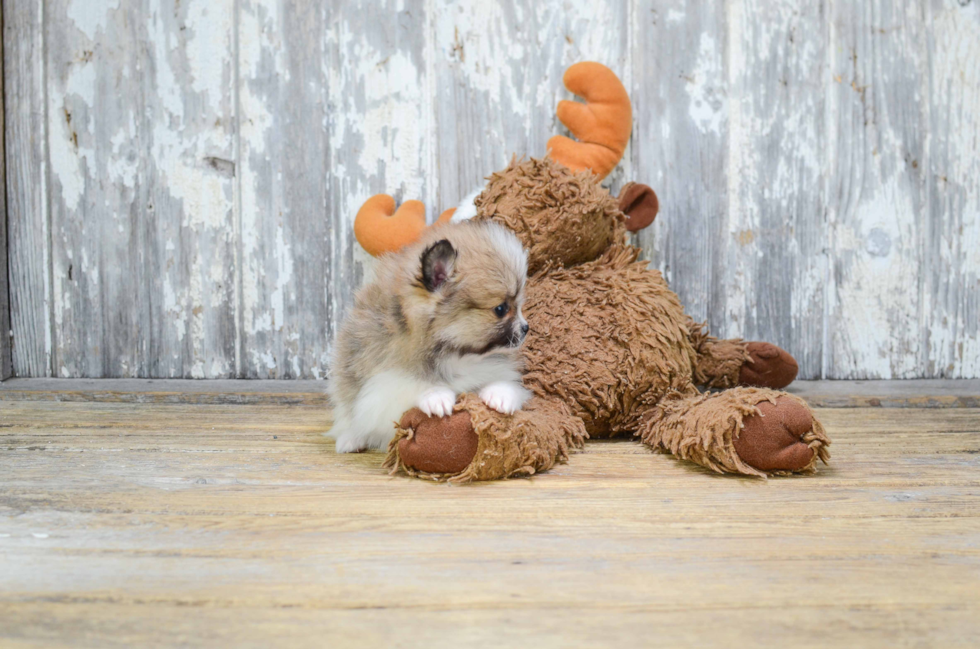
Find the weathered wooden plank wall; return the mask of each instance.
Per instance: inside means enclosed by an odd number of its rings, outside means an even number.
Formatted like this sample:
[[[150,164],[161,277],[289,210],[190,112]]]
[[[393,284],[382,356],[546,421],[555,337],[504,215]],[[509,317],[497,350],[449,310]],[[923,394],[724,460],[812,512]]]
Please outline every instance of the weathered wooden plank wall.
[[[43,90],[43,45],[40,38],[43,9],[42,3],[16,3],[4,1],[3,6],[5,161],[7,195],[8,261],[14,372],[21,376],[43,376],[51,374],[52,331],[50,301],[50,245],[46,185],[47,169]]]
[[[10,307],[8,274],[7,251],[6,185],[5,158],[3,152],[4,112],[2,102],[0,102],[0,382],[12,376],[12,357],[10,329]],[[3,70],[3,52],[0,48],[0,70]],[[0,6],[0,27],[3,23],[3,17],[2,6]],[[0,97],[2,97],[2,79],[0,79]]]
[[[371,263],[351,237],[352,216],[364,198],[381,191],[425,201],[433,218],[518,153],[539,154],[558,127],[553,116],[563,70],[578,60],[601,60],[621,75],[634,100],[634,139],[611,185],[635,178],[652,184],[662,196],[663,214],[638,240],[696,317],[707,319],[715,334],[776,341],[797,355],[805,378],[978,377],[980,365],[980,2],[965,0],[746,0],[418,2],[392,0],[315,3],[284,0],[3,0],[8,204],[14,371],[21,376],[73,376],[321,378],[327,373],[332,334]]]

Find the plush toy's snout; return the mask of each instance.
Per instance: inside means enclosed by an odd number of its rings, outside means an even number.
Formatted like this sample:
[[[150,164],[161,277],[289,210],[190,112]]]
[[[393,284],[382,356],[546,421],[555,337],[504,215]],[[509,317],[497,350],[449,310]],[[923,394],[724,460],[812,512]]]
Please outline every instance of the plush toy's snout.
[[[621,189],[618,208],[627,216],[625,227],[631,232],[637,232],[653,223],[659,211],[659,202],[656,194],[648,185],[630,182]]]

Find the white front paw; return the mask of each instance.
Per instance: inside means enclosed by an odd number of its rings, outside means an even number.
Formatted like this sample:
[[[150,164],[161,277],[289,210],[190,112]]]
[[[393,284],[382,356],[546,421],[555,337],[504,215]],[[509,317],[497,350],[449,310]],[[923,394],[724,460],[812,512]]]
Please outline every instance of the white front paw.
[[[520,409],[531,394],[519,384],[511,382],[496,382],[488,385],[481,390],[479,395],[482,401],[490,408],[504,414],[512,414]]]
[[[362,438],[349,434],[343,434],[337,437],[336,442],[335,449],[337,453],[357,453],[367,449],[367,445]]]
[[[417,405],[422,412],[429,416],[435,416],[442,417],[451,414],[456,400],[456,395],[451,389],[444,387],[435,387],[424,392],[419,398]]]

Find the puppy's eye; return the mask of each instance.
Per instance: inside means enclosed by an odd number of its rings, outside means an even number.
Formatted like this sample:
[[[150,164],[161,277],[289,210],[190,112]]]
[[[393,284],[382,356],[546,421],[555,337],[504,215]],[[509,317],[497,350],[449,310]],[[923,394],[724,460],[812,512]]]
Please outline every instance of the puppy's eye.
[[[507,314],[509,310],[509,306],[506,301],[498,305],[493,310],[495,314],[498,318],[503,318]]]

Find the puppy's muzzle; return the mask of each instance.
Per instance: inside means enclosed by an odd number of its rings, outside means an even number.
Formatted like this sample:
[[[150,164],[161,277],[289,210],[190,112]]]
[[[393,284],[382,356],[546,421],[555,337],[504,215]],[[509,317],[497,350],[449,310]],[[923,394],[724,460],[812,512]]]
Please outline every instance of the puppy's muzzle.
[[[519,346],[525,338],[529,330],[529,326],[528,323],[524,322],[512,332],[510,340],[510,346],[515,347]]]

